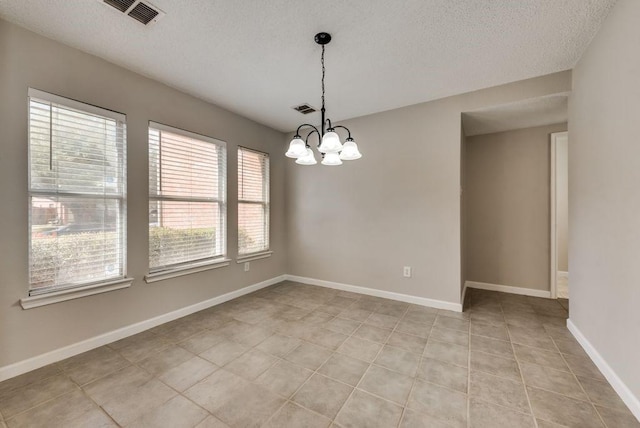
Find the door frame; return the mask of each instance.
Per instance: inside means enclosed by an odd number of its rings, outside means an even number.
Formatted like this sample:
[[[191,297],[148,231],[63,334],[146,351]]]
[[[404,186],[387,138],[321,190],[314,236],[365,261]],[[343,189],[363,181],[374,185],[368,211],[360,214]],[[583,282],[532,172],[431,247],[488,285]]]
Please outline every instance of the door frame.
[[[550,295],[552,299],[557,299],[557,283],[558,261],[557,256],[558,252],[557,243],[557,188],[557,142],[559,138],[568,138],[568,131],[550,133]]]

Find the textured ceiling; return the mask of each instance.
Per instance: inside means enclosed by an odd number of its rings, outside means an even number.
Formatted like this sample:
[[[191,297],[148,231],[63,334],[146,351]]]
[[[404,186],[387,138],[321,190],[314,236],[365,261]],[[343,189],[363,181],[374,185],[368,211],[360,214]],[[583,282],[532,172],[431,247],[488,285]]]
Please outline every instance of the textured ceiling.
[[[476,111],[463,113],[462,119],[465,136],[471,136],[553,124],[568,122],[568,94],[554,95],[526,100],[513,103],[495,106]]]
[[[303,102],[320,107],[320,48],[313,41],[314,34],[323,30],[332,33],[333,41],[327,46],[327,111],[334,121],[382,111],[572,68],[596,32],[615,0],[331,0],[319,1],[297,0],[152,0],[167,15],[153,26],[146,27],[96,0],[0,0],[0,16],[41,34],[98,56],[282,131],[290,131],[303,121],[319,122],[319,113],[304,116],[290,108]]]

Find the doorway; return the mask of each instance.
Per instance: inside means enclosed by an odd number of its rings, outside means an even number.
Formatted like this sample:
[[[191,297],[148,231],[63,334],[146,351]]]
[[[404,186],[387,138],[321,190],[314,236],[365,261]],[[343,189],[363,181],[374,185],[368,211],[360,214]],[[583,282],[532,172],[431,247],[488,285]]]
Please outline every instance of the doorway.
[[[567,132],[551,133],[551,170],[550,191],[551,199],[550,203],[551,211],[551,270],[550,274],[551,292],[551,297],[565,302],[569,297],[568,237],[568,136]]]

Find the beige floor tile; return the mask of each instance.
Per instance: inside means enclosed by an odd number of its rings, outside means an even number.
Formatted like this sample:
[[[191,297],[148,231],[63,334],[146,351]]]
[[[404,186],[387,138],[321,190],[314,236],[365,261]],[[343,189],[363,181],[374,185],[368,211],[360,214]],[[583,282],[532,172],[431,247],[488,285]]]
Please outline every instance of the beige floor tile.
[[[165,337],[153,334],[144,335],[141,334],[134,336],[137,340],[128,342],[128,338],[123,340],[127,341],[125,345],[116,349],[124,358],[132,362],[137,362],[154,355],[171,344],[171,342]]]
[[[372,362],[376,357],[382,346],[382,344],[358,338],[353,336],[348,339],[338,348],[338,352],[348,356],[368,362]]]
[[[497,313],[480,311],[472,310],[470,314],[470,319],[472,323],[476,322],[480,322],[480,323],[504,327],[506,324],[501,310]]]
[[[425,323],[412,321],[404,319],[397,324],[395,329],[399,332],[416,336],[424,338],[428,338],[431,331],[433,324],[431,323]]]
[[[153,379],[148,382],[131,391],[130,394],[112,395],[100,406],[120,425],[126,425],[133,421],[145,413],[161,405],[176,396],[176,392],[156,379]]]
[[[328,349],[333,350],[337,349],[348,337],[348,336],[342,333],[335,332],[324,328],[319,327],[313,330],[309,330],[308,335],[305,336],[304,339],[311,343],[324,347]]]
[[[427,341],[425,338],[394,331],[387,340],[387,344],[418,354],[422,354],[425,348]]]
[[[510,338],[513,343],[544,349],[552,351],[556,351],[557,349],[552,339],[547,335],[545,330],[541,327],[538,329],[533,329],[517,326],[509,325],[508,327]]]
[[[359,390],[355,390],[351,397],[347,401],[336,418],[336,422],[344,428],[356,428],[360,427],[377,428],[396,427],[400,420],[402,413],[402,407],[376,397]]]
[[[211,415],[210,415],[195,427],[196,428],[228,428],[230,427],[215,417]]]
[[[469,410],[470,428],[535,428],[535,421],[531,415],[522,413],[509,409],[472,398],[469,405]]]
[[[373,313],[365,320],[365,324],[366,324],[382,328],[392,329],[396,326],[399,321],[398,317],[394,317],[382,314],[377,313]]]
[[[376,364],[400,373],[410,376],[415,376],[420,360],[420,355],[407,351],[403,349],[388,345],[385,345],[380,352],[374,362]]]
[[[390,330],[377,327],[366,324],[362,324],[353,334],[353,336],[375,342],[381,343],[385,343],[392,331]]]
[[[462,331],[468,332],[470,323],[468,320],[457,319],[449,317],[443,316],[438,316],[435,322],[436,327],[437,326],[454,329]]]
[[[538,423],[538,428],[568,428],[564,425],[561,425],[551,422],[540,419],[536,419],[537,425]]]
[[[190,428],[194,427],[205,419],[210,414],[183,396],[176,396],[158,407],[144,414],[129,424],[126,428],[153,428],[165,426],[175,428]]]
[[[561,353],[565,354],[569,354],[587,357],[587,354],[577,341],[574,339],[567,340],[563,339],[553,339]]]
[[[446,342],[468,347],[469,345],[469,336],[468,332],[457,330],[436,326],[434,326],[431,331],[429,338],[431,339],[435,339],[439,341]]]
[[[15,415],[51,399],[78,389],[78,388],[65,374],[56,374],[56,375],[42,379],[13,390],[7,390],[0,395],[0,412],[6,420]]]
[[[285,400],[263,387],[253,384],[247,384],[228,397],[228,398],[214,413],[215,416],[227,424],[232,427],[259,427],[265,423],[285,402]]]
[[[471,335],[471,351],[479,351],[495,355],[506,358],[515,359],[515,358],[511,342],[507,341],[503,341],[482,336]]]
[[[194,357],[163,373],[159,378],[160,380],[178,391],[184,391],[203,379],[212,374],[219,367],[199,357]]]
[[[501,377],[517,381],[521,379],[520,372],[518,365],[515,360],[507,358],[500,357],[482,352],[471,350],[471,371],[480,371]]]
[[[313,373],[312,371],[286,361],[279,361],[257,378],[256,383],[257,383],[286,398],[290,397]]]
[[[299,346],[284,357],[287,360],[311,370],[315,370],[323,364],[331,355],[331,351],[319,346],[305,342],[302,342]]]
[[[467,392],[468,376],[468,372],[466,368],[454,365],[438,360],[424,357],[420,365],[417,376],[429,382],[465,393]]]
[[[443,388],[436,385],[418,380],[416,380],[407,404],[409,408],[432,416],[446,422],[455,427],[467,427],[467,395],[462,393]]]
[[[361,322],[349,319],[335,317],[329,321],[324,324],[325,328],[332,331],[348,335],[352,334],[361,324]]]
[[[278,359],[271,355],[255,349],[252,349],[226,365],[225,369],[241,376],[249,380],[254,380],[274,364]]]
[[[296,393],[291,400],[306,408],[310,409],[327,417],[333,419],[345,402],[351,393],[353,388],[347,385],[318,374],[314,374]]]
[[[596,405],[596,409],[601,416],[608,428],[640,428],[640,423],[629,410],[625,409],[624,410],[614,409],[602,406]]]
[[[588,400],[581,387],[575,378],[573,374],[565,371],[561,371],[534,364],[524,362],[520,364],[521,372],[526,385],[558,393],[570,397],[582,400]]]
[[[410,392],[413,382],[413,378],[375,365],[372,365],[366,373],[358,386],[358,388],[388,400],[404,405]]]
[[[335,352],[322,366],[318,371],[318,372],[336,380],[346,383],[353,386],[356,386],[369,366],[369,363],[344,355]]]
[[[578,400],[554,393],[531,387],[527,387],[529,397],[534,413],[535,417],[552,422],[572,427],[589,428],[602,428],[603,426],[595,410],[591,404],[587,402]]]
[[[204,380],[185,391],[184,395],[195,403],[212,413],[218,410],[229,398],[249,384],[246,380],[234,374],[223,369],[220,369]]]
[[[596,380],[592,378],[580,376],[577,376],[578,380],[584,389],[590,400],[595,404],[621,410],[627,410],[626,406],[622,400],[614,390],[607,382]]]
[[[494,325],[475,321],[471,323],[471,334],[480,336],[489,337],[495,339],[508,341],[509,338],[506,327],[502,325]]]
[[[432,308],[427,308],[430,310],[426,311],[411,309],[404,315],[402,319],[406,321],[410,321],[425,324],[433,324],[438,314],[437,310],[433,310]]]
[[[588,357],[580,355],[564,354],[563,357],[571,370],[571,371],[577,375],[594,378],[595,379],[604,381],[606,380],[602,374],[592,361]]]
[[[351,307],[340,312],[339,317],[354,320],[360,322],[364,322],[373,312],[369,310],[360,309]]]
[[[299,427],[312,428],[326,428],[331,424],[331,420],[325,417],[301,407],[294,403],[288,402],[264,425],[264,428],[295,428]]]
[[[470,381],[470,396],[480,400],[511,408],[523,413],[530,413],[529,405],[525,390],[524,384],[520,381],[515,381],[498,377],[478,371],[472,371]]]
[[[223,366],[237,358],[248,350],[249,348],[239,343],[226,339],[199,354],[199,356],[219,366]]]
[[[119,370],[131,364],[115,351],[108,347],[104,346],[84,353],[63,361],[58,364],[67,374],[71,379],[79,385],[83,385],[111,373]]]
[[[406,408],[405,407],[402,419],[399,428],[449,428],[452,426],[445,422],[435,418],[435,417],[422,413]]]
[[[32,371],[7,380],[0,382],[0,398],[8,391],[24,387],[35,382],[42,381],[53,376],[60,374],[61,370],[58,364],[52,364]]]
[[[153,377],[150,373],[136,366],[129,366],[125,368],[100,379],[83,386],[83,389],[99,406],[119,396],[129,396],[140,387],[150,381]]]
[[[569,371],[569,368],[558,351],[549,351],[522,345],[514,344],[514,347],[517,360],[521,362],[528,362],[559,370]]]
[[[195,356],[193,354],[181,347],[174,345],[168,347],[163,349],[152,356],[139,362],[138,365],[139,366],[155,376],[159,376],[182,363],[189,360]]]
[[[116,425],[106,414],[78,389],[74,391],[60,396],[18,415],[14,418],[7,421],[8,426],[12,428],[61,427],[69,428],[78,427],[116,427]]]
[[[469,351],[467,347],[464,347],[434,340],[429,340],[426,346],[424,354],[425,357],[431,358],[457,365],[463,367],[468,367]]]
[[[257,346],[257,349],[275,356],[279,357],[283,357],[297,347],[301,343],[299,339],[281,335],[279,334],[275,334],[268,338]]]
[[[199,354],[212,347],[221,341],[225,340],[225,336],[220,333],[215,331],[211,331],[207,330],[190,337],[185,340],[178,343],[178,345],[195,354]]]

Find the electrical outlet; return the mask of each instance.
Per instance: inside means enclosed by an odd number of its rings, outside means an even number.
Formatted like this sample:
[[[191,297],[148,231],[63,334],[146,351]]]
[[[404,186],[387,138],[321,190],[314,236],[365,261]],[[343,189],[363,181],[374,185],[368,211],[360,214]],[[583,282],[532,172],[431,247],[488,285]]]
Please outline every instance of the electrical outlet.
[[[404,266],[403,269],[403,277],[410,278],[412,275],[412,268],[409,266]]]
[[[246,272],[250,271],[250,262],[245,262],[244,265],[244,272]]]

